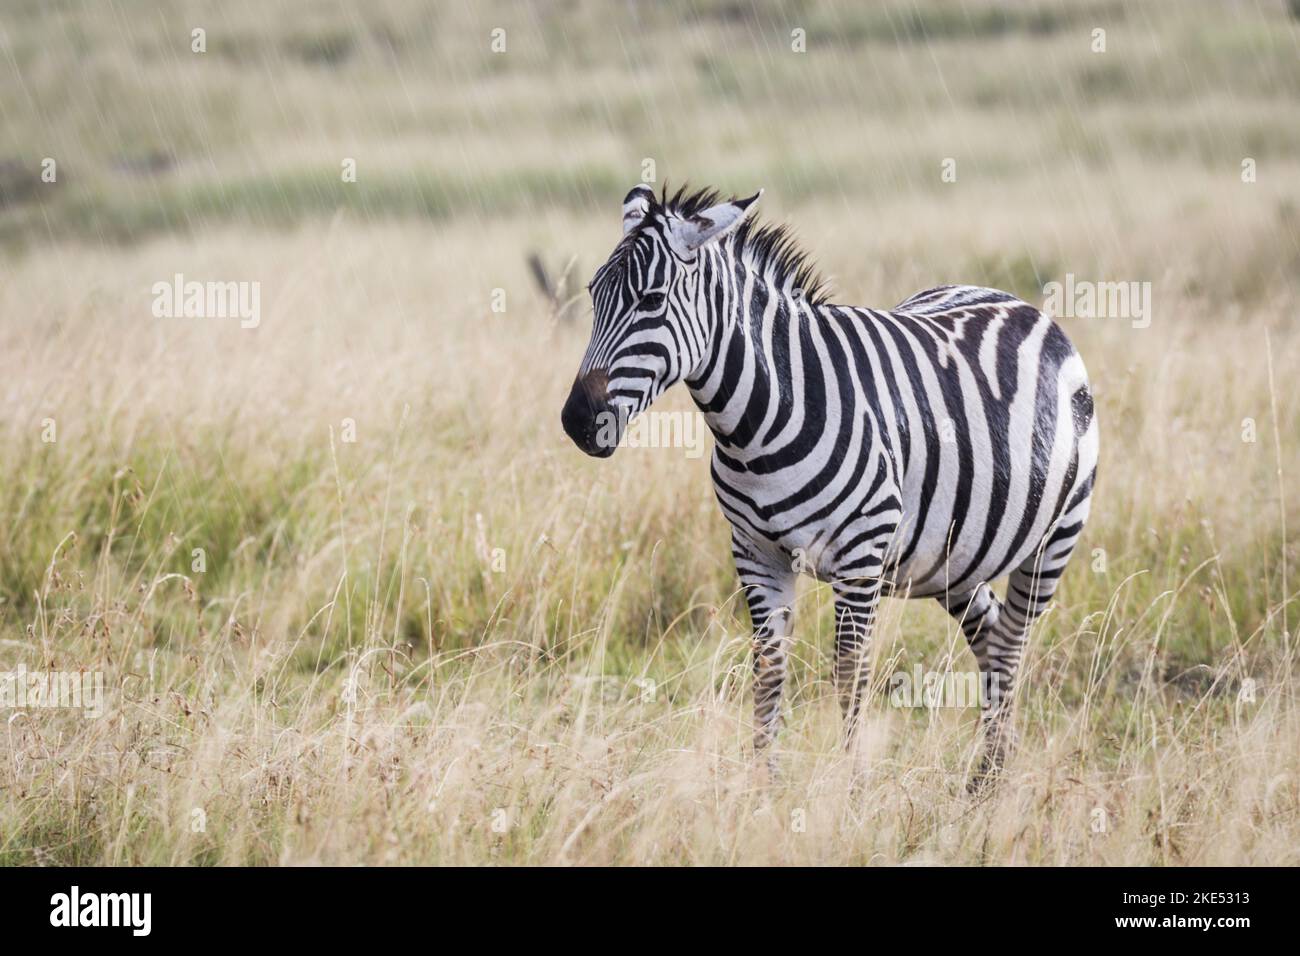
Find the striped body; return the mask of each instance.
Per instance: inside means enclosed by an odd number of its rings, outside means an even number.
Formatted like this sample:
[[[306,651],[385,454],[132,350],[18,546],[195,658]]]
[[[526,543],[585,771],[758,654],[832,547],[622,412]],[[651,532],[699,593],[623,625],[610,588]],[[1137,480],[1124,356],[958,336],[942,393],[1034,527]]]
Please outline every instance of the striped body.
[[[1098,450],[1083,362],[1055,323],[1015,297],[989,289],[946,287],[916,295],[889,313],[830,305],[814,307],[780,295],[752,295],[747,320],[716,340],[709,361],[689,386],[717,438],[712,471],[719,501],[729,520],[757,546],[805,556],[807,568],[828,581],[851,574],[878,527],[897,524],[886,562],[888,590],[910,597],[942,597],[1002,577],[1029,558],[1057,519],[1090,488]],[[770,370],[767,376],[746,371],[752,366]]]
[[[1084,364],[1059,327],[1028,304],[996,290],[948,285],[917,294],[888,312],[830,304],[786,233],[741,222],[752,200],[715,203],[713,194],[657,199],[640,187],[624,200],[624,239],[590,285],[596,312],[592,338],[564,412],[564,428],[588,454],[611,455],[622,426],[677,381],[685,381],[715,436],[712,474],[718,500],[733,529],[733,552],[754,625],[756,745],[767,747],[779,723],[796,576],[805,572],[831,582],[836,593],[836,681],[851,736],[866,686],[870,635],[880,594],[937,598],[959,621],[992,694],[985,701],[986,749],[977,783],[1001,767],[1010,747],[1010,699],[1029,625],[1045,609],[1087,517],[1098,454],[1098,435]],[[988,585],[1008,576],[1005,603]],[[617,426],[598,434],[601,417]]]

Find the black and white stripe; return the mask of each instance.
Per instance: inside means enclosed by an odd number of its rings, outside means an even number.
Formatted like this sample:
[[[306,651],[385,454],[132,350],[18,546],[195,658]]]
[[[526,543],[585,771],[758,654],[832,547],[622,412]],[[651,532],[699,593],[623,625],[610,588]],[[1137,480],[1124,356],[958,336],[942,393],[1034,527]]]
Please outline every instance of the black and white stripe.
[[[837,625],[835,675],[850,735],[856,725],[866,683],[870,635],[880,594],[936,598],[959,620],[981,670],[999,693],[984,707],[987,741],[980,781],[1002,765],[1010,745],[1009,706],[1026,634],[1049,602],[1087,518],[1098,456],[1098,432],[1083,361],[1058,326],[1031,306],[1002,291],[948,285],[919,293],[888,312],[834,305],[784,229],[755,226],[743,217],[756,198],[721,203],[713,192],[657,197],[639,186],[624,201],[624,237],[590,285],[595,311],[592,337],[562,417],[566,431],[588,454],[611,455],[620,432],[599,431],[598,420],[626,423],[677,381],[685,381],[715,436],[712,474],[719,503],[732,526],[736,566],[749,603],[755,635],[756,744],[769,745],[778,728],[796,573],[803,569],[833,583]],[[1008,576],[1006,598],[998,599],[988,582]]]

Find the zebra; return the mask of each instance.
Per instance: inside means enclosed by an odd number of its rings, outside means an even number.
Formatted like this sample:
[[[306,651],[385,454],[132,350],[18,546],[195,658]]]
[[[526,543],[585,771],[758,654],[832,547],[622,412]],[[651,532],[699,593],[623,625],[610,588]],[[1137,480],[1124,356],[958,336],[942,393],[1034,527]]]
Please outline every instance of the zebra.
[[[584,453],[611,456],[627,424],[674,384],[683,380],[715,438],[710,470],[717,500],[731,527],[731,548],[753,629],[754,752],[768,754],[779,729],[797,575],[805,572],[832,585],[835,607],[833,683],[843,711],[845,744],[852,744],[867,689],[870,638],[881,595],[936,599],[956,619],[980,669],[982,751],[968,788],[975,793],[998,776],[1014,747],[1011,702],[1029,626],[1046,610],[1088,517],[1100,443],[1088,378],[1081,356],[1051,317],[1005,291],[948,284],[917,293],[889,311],[833,304],[824,284],[785,226],[758,225],[745,215],[762,194],[724,202],[715,190],[660,192],[639,184],[623,199],[623,236],[587,287],[595,309],[591,337],[561,415],[563,430]],[[997,597],[989,582],[1007,576],[1005,597]]]

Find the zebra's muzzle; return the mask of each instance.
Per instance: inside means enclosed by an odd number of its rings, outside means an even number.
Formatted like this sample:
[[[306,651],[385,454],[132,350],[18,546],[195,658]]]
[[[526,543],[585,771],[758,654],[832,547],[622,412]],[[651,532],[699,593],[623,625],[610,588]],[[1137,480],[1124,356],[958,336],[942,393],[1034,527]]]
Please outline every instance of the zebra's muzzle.
[[[576,378],[562,411],[561,419],[564,430],[576,445],[588,455],[602,458],[609,457],[616,449],[620,431],[617,414],[608,397],[608,376],[604,371],[594,370]]]

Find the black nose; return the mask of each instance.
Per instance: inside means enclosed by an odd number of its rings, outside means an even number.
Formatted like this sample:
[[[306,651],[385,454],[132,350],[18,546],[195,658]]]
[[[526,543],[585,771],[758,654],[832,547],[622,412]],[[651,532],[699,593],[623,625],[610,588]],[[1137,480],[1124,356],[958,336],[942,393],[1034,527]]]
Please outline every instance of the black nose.
[[[588,455],[604,458],[612,455],[616,447],[617,429],[610,427],[614,411],[608,400],[608,378],[603,372],[594,371],[576,378],[562,411],[561,419],[564,430],[574,443]]]

